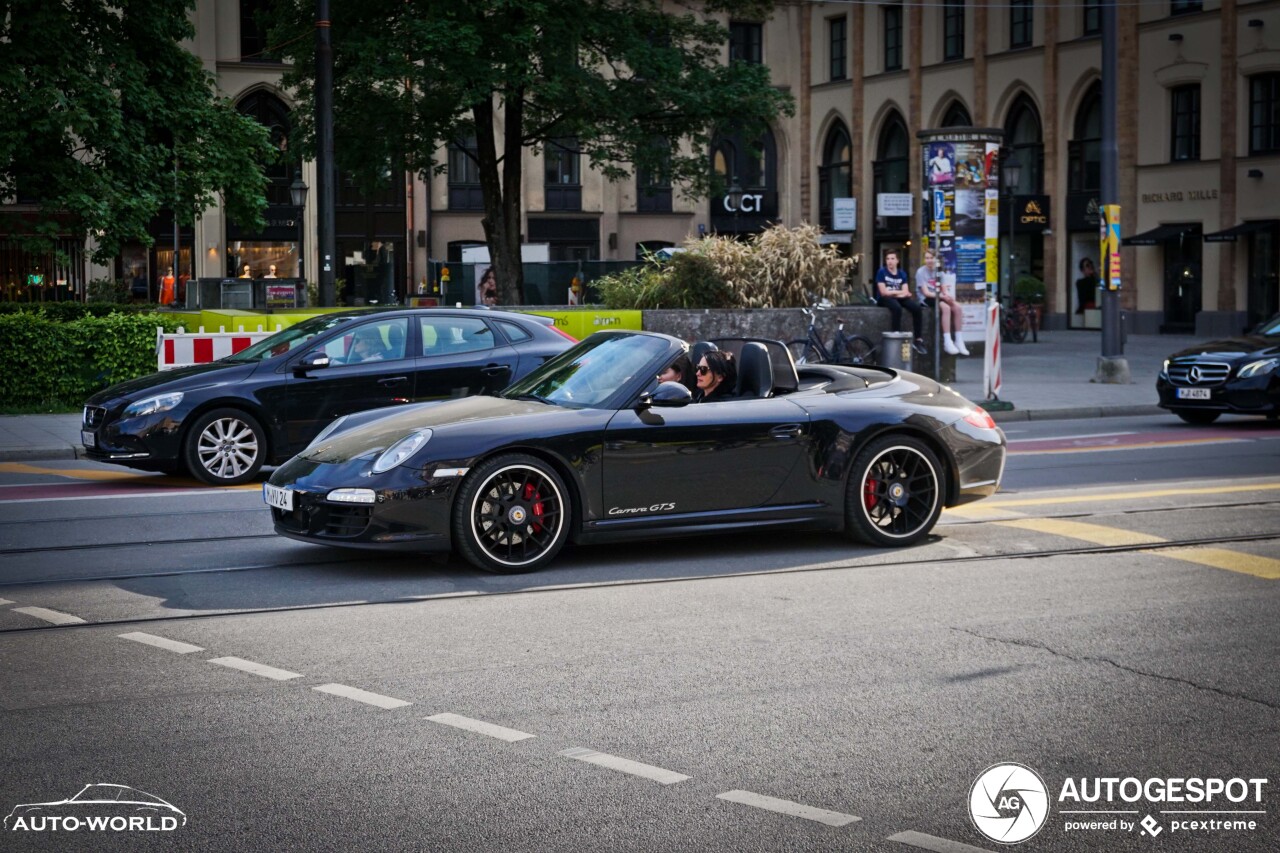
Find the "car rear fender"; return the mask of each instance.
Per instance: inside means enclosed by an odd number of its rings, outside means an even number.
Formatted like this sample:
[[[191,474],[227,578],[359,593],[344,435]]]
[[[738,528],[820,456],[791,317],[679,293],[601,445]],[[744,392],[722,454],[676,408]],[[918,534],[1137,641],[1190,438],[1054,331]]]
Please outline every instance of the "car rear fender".
[[[909,424],[883,425],[858,435],[858,443],[860,447],[879,437],[887,435],[901,435],[913,437],[926,444],[940,461],[944,480],[944,506],[953,506],[959,498],[959,473],[956,461],[942,440],[934,433]],[[844,473],[845,489],[848,489],[848,479],[852,472],[853,460],[858,454],[854,453]]]

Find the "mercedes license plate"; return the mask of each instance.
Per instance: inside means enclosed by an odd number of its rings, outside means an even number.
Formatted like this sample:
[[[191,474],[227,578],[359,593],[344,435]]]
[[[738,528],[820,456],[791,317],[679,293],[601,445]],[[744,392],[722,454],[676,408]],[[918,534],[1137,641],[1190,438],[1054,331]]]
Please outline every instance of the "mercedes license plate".
[[[81,435],[83,445],[88,448],[92,448],[96,447],[96,434],[89,430],[82,430]]]
[[[1210,389],[1206,388],[1177,388],[1177,399],[1209,400],[1211,393]]]
[[[263,485],[263,493],[264,501],[270,506],[286,511],[293,511],[293,498],[294,492],[289,489],[278,487],[265,483]]]

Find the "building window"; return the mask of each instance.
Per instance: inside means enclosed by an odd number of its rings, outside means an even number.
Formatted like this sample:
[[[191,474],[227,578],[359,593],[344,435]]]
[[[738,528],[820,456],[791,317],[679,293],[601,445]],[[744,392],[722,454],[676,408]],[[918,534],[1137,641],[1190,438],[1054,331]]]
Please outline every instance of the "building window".
[[[1013,150],[1022,166],[1018,186],[1011,188],[1014,194],[1028,195],[1041,193],[1043,189],[1043,145],[1041,125],[1037,110],[1031,100],[1025,95],[1019,95],[1009,112],[1004,130],[1007,147]]]
[[[1083,5],[1082,35],[1087,36],[1099,34],[1101,30],[1101,14],[1102,10],[1100,0],[1084,0]]]
[[[1010,49],[1028,47],[1032,45],[1033,15],[1033,5],[1032,0],[1012,0],[1010,7]]]
[[[268,129],[270,141],[278,153],[263,164],[265,176],[268,180],[266,191],[267,202],[271,205],[291,205],[289,187],[293,178],[293,170],[288,155],[288,140],[290,132],[290,111],[283,101],[270,92],[259,90],[248,95],[236,105],[239,112],[254,119]]]
[[[581,193],[578,144],[576,138],[565,138],[548,142],[544,150],[545,175],[544,184],[546,210],[581,210]]]
[[[1171,161],[1200,160],[1200,84],[1177,86],[1171,90]]]
[[[950,61],[963,59],[965,50],[965,7],[964,0],[945,0],[943,11],[944,36],[943,55],[944,61]]]
[[[729,25],[729,61],[738,61],[754,64],[762,64],[763,59],[762,44],[762,23],[732,22]]]
[[[823,151],[823,161],[819,171],[819,219],[821,227],[826,230],[831,230],[833,223],[833,200],[837,198],[849,198],[852,194],[852,170],[850,137],[843,124],[837,123],[829,132]]]
[[[1101,145],[1101,106],[1100,83],[1094,83],[1085,96],[1076,114],[1073,137],[1069,144],[1068,189],[1072,192],[1096,192],[1100,189]]]
[[[475,137],[471,136],[459,143],[455,141],[448,145],[448,209],[453,210],[480,210],[484,208],[483,195],[480,182],[478,160],[478,149]]]
[[[830,75],[831,81],[847,79],[847,20],[844,16],[828,20],[829,33]]]
[[[1250,77],[1250,154],[1267,154],[1280,152],[1280,73],[1268,73]]]
[[[909,193],[909,161],[910,143],[906,125],[898,114],[894,113],[889,119],[881,133],[877,150],[877,159],[872,163],[874,196],[888,193]],[[875,221],[875,231],[879,234],[897,234],[904,230],[903,218],[884,217],[877,215]]]
[[[268,54],[268,35],[265,15],[270,5],[270,0],[240,0],[240,14],[239,18],[240,32],[241,62],[279,62],[280,60]]]
[[[941,127],[947,128],[960,127],[968,127],[972,126],[971,116],[963,104],[958,100],[952,102],[948,107],[941,121]]]
[[[1171,0],[1170,7],[1170,15],[1179,15],[1195,13],[1201,11],[1203,7],[1201,0]]]
[[[902,5],[891,4],[882,7],[884,63],[884,71],[893,71],[902,69],[903,37],[903,30]]]
[[[638,166],[636,170],[637,212],[668,213],[672,212],[672,188],[670,176],[670,145],[664,140],[654,140],[654,146],[661,148],[660,162],[656,165],[646,166]]]

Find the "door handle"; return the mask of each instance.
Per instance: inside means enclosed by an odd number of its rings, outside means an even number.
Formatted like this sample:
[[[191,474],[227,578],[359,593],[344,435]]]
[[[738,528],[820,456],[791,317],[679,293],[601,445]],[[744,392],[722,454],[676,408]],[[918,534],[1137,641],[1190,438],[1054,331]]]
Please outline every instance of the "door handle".
[[[390,388],[408,381],[406,376],[400,376],[398,377],[392,377],[380,379],[378,380],[378,384]]]
[[[489,365],[483,368],[481,372],[486,375],[493,376],[505,373],[509,373],[511,369],[510,365],[504,365]]]
[[[783,440],[797,438],[801,436],[802,432],[802,427],[797,424],[789,424],[775,427],[770,430],[770,435],[776,439]]]

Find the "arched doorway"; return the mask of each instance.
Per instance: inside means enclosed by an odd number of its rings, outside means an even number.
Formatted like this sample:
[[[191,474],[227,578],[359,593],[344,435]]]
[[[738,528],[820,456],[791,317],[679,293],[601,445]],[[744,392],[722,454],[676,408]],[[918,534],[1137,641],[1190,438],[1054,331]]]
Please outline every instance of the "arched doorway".
[[[1073,328],[1101,329],[1101,315],[1096,273],[1099,262],[1099,203],[1101,168],[1101,84],[1095,81],[1084,94],[1077,109],[1072,126],[1072,137],[1068,144],[1068,185],[1067,208],[1068,250],[1065,258],[1064,280],[1073,283],[1070,292],[1069,326]]]
[[[766,129],[762,135],[750,140],[739,133],[721,134],[713,140],[711,148],[711,164],[726,190],[736,184],[744,191],[740,204],[735,205],[727,192],[711,198],[710,221],[714,232],[725,234],[742,234],[760,231],[778,218],[777,174],[778,170],[776,141],[771,130]]]
[[[243,97],[237,104],[238,111],[254,119],[268,130],[274,153],[261,164],[267,179],[265,191],[268,206],[264,214],[267,225],[260,231],[251,230],[230,219],[226,222],[225,276],[240,277],[248,265],[250,278],[261,278],[268,275],[272,266],[276,266],[276,276],[282,278],[298,278],[302,277],[299,218],[302,212],[292,205],[289,188],[298,167],[291,157],[288,149],[291,126],[290,108],[271,91],[257,90]]]
[[[843,122],[836,121],[828,133],[823,148],[822,163],[819,169],[819,224],[824,230],[833,231],[833,200],[839,198],[848,198],[852,196],[852,179],[851,140]]]
[[[901,250],[910,238],[911,215],[883,216],[878,214],[881,195],[910,195],[910,172],[909,167],[910,143],[906,125],[899,113],[894,110],[887,118],[878,137],[875,159],[872,164],[873,176],[873,195],[875,199],[877,214],[874,220],[873,241],[874,257],[871,264],[865,264],[872,277],[881,264],[884,251],[889,248]],[[910,259],[904,256],[900,259],[904,268],[908,267]]]
[[[1030,275],[1045,283],[1044,254],[1044,225],[1024,224],[1018,213],[1037,201],[1039,209],[1046,210],[1048,200],[1033,198],[1043,194],[1043,137],[1039,113],[1033,101],[1023,93],[1014,100],[1006,116],[1004,127],[1006,152],[1011,150],[1020,165],[1018,184],[1003,188],[1001,222],[1012,222],[1012,246],[1004,246],[999,254],[1002,267],[999,280],[1013,285],[1021,275]],[[1004,226],[1001,240],[1008,240],[1009,228]]]

